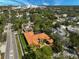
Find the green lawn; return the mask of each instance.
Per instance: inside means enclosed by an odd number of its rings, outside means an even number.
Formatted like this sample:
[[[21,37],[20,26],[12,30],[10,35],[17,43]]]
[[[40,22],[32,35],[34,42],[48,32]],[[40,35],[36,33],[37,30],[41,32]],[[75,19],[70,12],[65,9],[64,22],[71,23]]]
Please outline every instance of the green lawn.
[[[22,34],[18,35],[20,36],[20,39],[23,46],[23,49],[26,49],[27,47],[25,40]]]
[[[22,59],[22,54],[20,44],[17,37],[16,38],[16,39],[18,50],[19,59]]]

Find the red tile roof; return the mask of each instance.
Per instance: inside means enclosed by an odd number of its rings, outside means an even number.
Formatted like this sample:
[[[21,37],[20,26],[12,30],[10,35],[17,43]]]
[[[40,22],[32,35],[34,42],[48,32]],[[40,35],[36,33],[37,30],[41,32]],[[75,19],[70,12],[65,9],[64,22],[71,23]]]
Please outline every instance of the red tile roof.
[[[41,46],[40,45],[39,40],[37,39],[43,40],[47,40],[50,44],[54,41],[51,39],[50,38],[47,34],[44,33],[36,34],[35,34],[32,32],[25,32],[24,35],[29,45]]]

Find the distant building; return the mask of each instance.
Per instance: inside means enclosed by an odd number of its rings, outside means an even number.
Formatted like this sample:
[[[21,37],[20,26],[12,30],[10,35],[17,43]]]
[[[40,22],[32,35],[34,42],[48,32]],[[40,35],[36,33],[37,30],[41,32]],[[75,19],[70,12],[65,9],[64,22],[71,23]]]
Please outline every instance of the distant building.
[[[67,17],[68,15],[67,14],[63,14],[63,17]]]
[[[79,25],[79,22],[77,22],[77,25]]]

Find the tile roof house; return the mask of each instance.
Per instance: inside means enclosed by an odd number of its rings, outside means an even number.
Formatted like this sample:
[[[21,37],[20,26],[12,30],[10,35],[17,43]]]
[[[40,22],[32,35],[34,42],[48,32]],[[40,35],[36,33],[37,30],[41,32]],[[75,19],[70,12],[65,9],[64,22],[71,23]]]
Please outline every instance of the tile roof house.
[[[47,43],[52,44],[53,43],[53,39],[51,39],[48,35],[44,33],[34,34],[34,32],[30,31],[32,32],[24,32],[24,35],[27,42],[30,46],[32,45],[36,46],[40,46],[40,41],[42,40],[46,40]]]

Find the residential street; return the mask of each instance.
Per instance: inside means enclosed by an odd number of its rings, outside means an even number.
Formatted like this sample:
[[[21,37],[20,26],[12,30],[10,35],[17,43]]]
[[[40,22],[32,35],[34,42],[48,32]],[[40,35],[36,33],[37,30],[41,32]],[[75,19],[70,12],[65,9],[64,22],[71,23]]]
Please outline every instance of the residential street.
[[[3,59],[18,59],[18,52],[16,40],[15,34],[13,33],[11,28],[11,24],[9,23],[7,26],[7,40],[6,45],[7,43],[6,48],[5,58]]]

